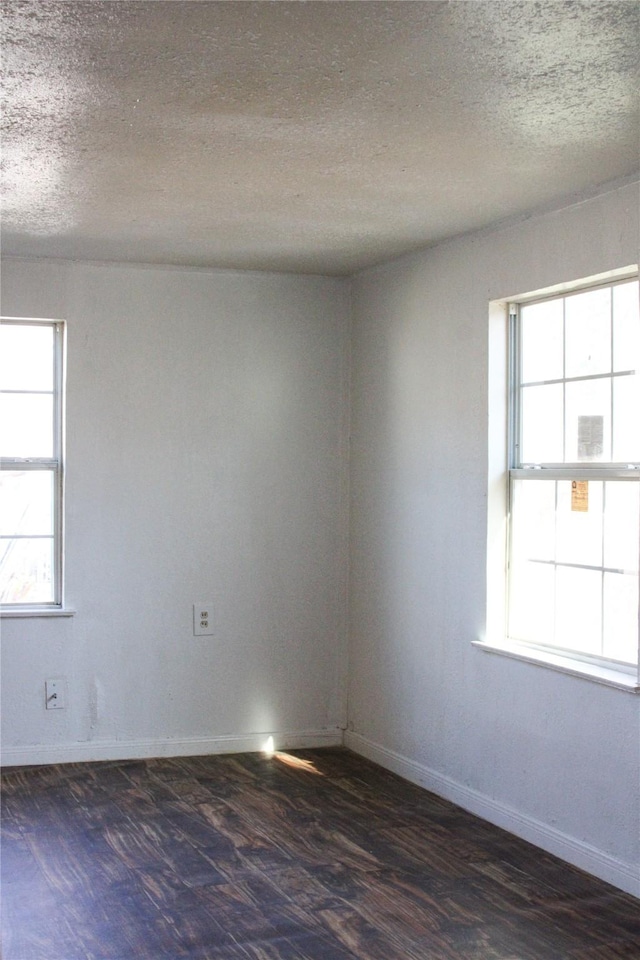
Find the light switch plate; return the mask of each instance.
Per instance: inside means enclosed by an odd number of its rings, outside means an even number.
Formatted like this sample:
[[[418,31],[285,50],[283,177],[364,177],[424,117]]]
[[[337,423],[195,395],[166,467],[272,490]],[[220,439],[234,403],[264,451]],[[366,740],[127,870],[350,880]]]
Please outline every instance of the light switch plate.
[[[45,681],[45,706],[47,710],[56,709],[65,709],[66,705],[65,686],[65,682],[63,678],[50,678]]]

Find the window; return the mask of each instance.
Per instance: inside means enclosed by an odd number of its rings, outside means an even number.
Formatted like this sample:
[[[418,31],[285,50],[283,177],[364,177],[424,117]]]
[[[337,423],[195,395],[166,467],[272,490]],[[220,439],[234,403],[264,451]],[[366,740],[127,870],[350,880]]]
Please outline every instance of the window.
[[[63,367],[63,323],[55,321],[3,319],[0,326],[0,600],[4,609],[28,608],[60,608],[62,603]]]
[[[511,374],[510,389],[508,601],[507,630],[508,641],[621,670],[638,664],[640,513],[640,335],[638,280],[626,280],[509,305]]]

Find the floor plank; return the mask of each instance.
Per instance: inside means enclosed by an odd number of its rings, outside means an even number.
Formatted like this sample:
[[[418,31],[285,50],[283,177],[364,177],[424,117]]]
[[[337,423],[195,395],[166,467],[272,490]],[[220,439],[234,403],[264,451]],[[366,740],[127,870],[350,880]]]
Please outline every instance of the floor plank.
[[[336,748],[265,756],[254,754],[12,768],[2,774],[2,943],[4,960],[417,960],[640,960],[640,902],[345,750]]]

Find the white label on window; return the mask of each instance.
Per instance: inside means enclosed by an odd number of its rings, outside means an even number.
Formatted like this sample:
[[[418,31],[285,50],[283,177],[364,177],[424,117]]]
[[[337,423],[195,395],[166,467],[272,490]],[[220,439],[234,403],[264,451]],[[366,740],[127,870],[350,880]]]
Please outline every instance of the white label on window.
[[[601,415],[582,415],[578,417],[578,460],[585,461],[600,459],[603,453],[604,417]]]

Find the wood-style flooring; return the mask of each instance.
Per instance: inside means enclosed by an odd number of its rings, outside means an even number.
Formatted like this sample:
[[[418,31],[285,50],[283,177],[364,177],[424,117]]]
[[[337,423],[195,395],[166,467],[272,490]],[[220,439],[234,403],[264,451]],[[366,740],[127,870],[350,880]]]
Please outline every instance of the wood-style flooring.
[[[14,768],[3,773],[2,840],[3,960],[431,960],[636,960],[640,957],[640,902],[349,752],[338,748],[265,756],[253,754]]]

